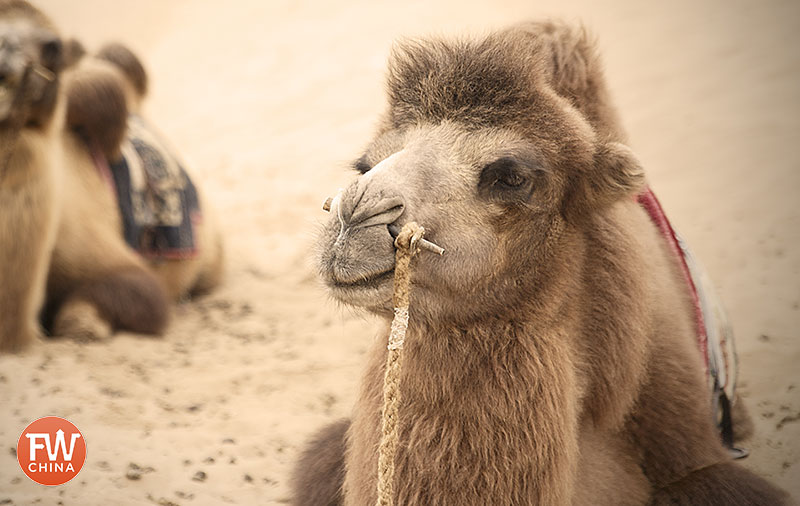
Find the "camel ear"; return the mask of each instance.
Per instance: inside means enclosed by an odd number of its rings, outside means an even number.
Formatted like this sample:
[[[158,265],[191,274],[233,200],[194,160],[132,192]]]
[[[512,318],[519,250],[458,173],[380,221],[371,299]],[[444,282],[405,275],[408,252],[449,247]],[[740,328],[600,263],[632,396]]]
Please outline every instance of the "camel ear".
[[[618,201],[639,193],[645,185],[645,179],[643,167],[630,148],[620,143],[614,142],[609,142],[599,146],[596,151],[591,169],[584,174],[571,193],[571,201],[572,213],[584,214],[593,210],[605,207]]]
[[[590,176],[592,180],[591,189],[597,194],[590,196],[601,205],[610,203],[638,193],[645,185],[644,169],[636,156],[630,148],[618,142],[610,142],[600,146],[594,156],[595,169]]]
[[[64,41],[63,49],[64,57],[64,67],[67,68],[72,67],[78,63],[86,54],[86,49],[80,41],[74,38],[71,38]]]

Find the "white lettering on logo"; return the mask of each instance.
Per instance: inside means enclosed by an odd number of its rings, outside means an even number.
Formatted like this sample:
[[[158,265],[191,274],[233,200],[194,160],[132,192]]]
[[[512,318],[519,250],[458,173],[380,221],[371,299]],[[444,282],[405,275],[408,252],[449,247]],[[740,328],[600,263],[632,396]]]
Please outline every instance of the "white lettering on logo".
[[[46,433],[26,433],[25,435],[30,441],[30,456],[29,460],[36,461],[36,453],[38,449],[46,449],[48,458],[51,462],[56,460],[60,448],[62,456],[65,461],[71,461],[75,445],[76,440],[82,436],[78,433],[72,433],[68,452],[63,430],[59,429],[56,433],[56,437],[54,446],[51,442],[50,434]],[[38,443],[39,438],[43,440],[45,444]]]

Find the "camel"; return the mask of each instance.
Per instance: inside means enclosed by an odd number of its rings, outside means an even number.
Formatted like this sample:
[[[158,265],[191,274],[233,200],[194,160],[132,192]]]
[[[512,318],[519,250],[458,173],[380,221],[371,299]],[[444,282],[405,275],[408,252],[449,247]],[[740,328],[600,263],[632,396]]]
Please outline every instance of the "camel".
[[[40,11],[24,0],[0,0],[0,286],[0,351],[18,351],[42,336],[42,322],[52,335],[80,339],[105,339],[118,329],[147,334],[162,334],[168,322],[170,301],[212,289],[220,282],[222,271],[222,243],[212,215],[201,194],[198,198],[203,220],[192,224],[197,250],[178,258],[145,257],[123,237],[123,217],[112,187],[110,165],[131,160],[125,153],[140,122],[135,118],[147,88],[147,75],[139,59],[123,45],[110,44],[90,56],[78,41],[62,38],[50,20]]]
[[[715,427],[687,289],[674,256],[634,197],[646,186],[643,168],[631,150],[606,86],[594,42],[583,29],[556,22],[525,23],[475,40],[429,40],[405,42],[392,52],[387,79],[388,107],[373,139],[354,166],[362,174],[342,191],[319,238],[318,271],[333,299],[378,316],[384,322],[380,336],[369,351],[361,388],[350,419],[339,421],[316,434],[301,454],[291,478],[295,505],[375,505],[383,382],[391,308],[395,229],[413,220],[425,227],[425,237],[446,249],[444,256],[418,254],[411,276],[410,314],[400,381],[399,435],[394,474],[395,505],[640,505],[644,504],[739,505],[785,504],[785,493],[731,459]]]

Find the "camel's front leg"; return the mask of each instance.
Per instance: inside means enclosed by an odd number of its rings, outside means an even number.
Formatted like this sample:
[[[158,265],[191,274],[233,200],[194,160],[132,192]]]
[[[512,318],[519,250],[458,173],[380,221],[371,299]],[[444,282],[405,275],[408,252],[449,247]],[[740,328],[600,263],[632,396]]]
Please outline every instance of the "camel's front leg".
[[[7,162],[0,169],[0,351],[17,351],[34,340],[41,334],[38,318],[44,295],[45,280],[53,245],[55,220],[51,169],[43,158],[43,153],[33,152],[27,142],[38,133],[25,133],[13,143],[16,149],[4,150]]]

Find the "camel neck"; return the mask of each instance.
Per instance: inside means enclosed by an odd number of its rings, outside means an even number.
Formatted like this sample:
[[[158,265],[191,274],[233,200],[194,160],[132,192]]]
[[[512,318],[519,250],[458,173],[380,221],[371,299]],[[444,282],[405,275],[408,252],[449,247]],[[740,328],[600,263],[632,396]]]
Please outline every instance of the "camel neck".
[[[399,486],[399,504],[425,504],[433,483],[445,483],[458,495],[470,496],[470,490],[477,486],[490,496],[508,498],[513,504],[561,504],[570,487],[569,479],[560,484],[553,481],[554,476],[572,476],[570,468],[576,446],[572,431],[562,430],[577,421],[576,385],[571,349],[564,331],[539,332],[530,324],[497,321],[493,324],[469,329],[426,329],[436,334],[424,334],[421,328],[411,329],[407,339],[401,381],[402,401],[399,411],[401,445],[396,458],[396,479]],[[520,483],[548,484],[537,488],[519,487]],[[435,470],[424,463],[438,462]]]

